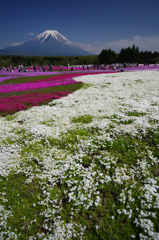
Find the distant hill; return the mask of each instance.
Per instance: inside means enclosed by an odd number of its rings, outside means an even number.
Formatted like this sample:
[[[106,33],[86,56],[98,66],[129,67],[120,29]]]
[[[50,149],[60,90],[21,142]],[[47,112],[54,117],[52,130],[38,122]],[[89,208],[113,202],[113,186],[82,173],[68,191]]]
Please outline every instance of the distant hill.
[[[71,56],[90,55],[94,55],[91,53],[86,51],[81,48],[74,46],[73,42],[70,41],[62,35],[57,31],[49,30],[46,31],[40,34],[33,39],[20,45],[16,46],[10,46],[0,50],[0,54],[3,55],[18,55],[47,56]]]

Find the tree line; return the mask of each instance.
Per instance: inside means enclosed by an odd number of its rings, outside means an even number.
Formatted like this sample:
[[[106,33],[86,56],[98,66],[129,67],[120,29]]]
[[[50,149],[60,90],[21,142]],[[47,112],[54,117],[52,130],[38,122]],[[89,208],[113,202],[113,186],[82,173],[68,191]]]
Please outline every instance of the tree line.
[[[67,66],[68,62],[70,65],[95,64],[110,64],[118,62],[123,63],[154,63],[159,62],[159,52],[154,51],[156,52],[152,53],[151,51],[140,52],[138,47],[135,47],[135,45],[131,46],[133,47],[123,48],[121,49],[120,53],[115,53],[113,50],[109,49],[103,49],[99,55],[80,56],[74,57],[68,56],[70,57],[62,56],[30,56],[16,56],[0,55],[0,67],[16,66],[21,64],[25,66],[38,65],[48,65],[50,64],[54,66],[61,66],[59,65]]]
[[[99,63],[107,64],[111,64],[116,62],[123,63],[155,63],[159,62],[159,52],[156,52],[156,50],[153,54],[151,51],[142,51],[140,52],[138,47],[135,47],[135,45],[133,45],[132,48],[130,47],[124,49],[123,47],[118,55],[113,51],[110,49],[103,49],[101,53],[100,53],[98,57]]]
[[[0,67],[7,67],[11,65],[12,67],[20,65],[28,66],[39,65],[39,66],[46,65],[61,66],[59,65],[66,66],[69,64],[72,65],[93,64],[96,64],[98,61],[98,55],[82,56],[73,57],[69,56],[70,57],[62,56],[16,56],[0,55]]]

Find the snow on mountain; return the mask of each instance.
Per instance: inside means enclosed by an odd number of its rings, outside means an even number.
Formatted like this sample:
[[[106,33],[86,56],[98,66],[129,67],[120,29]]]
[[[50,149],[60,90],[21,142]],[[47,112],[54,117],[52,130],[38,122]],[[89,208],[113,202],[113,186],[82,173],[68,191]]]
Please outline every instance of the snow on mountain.
[[[55,30],[48,30],[44,32],[35,37],[35,38],[30,41],[35,42],[43,43],[45,41],[54,41],[64,43],[71,43],[70,41],[57,31]]]
[[[36,56],[34,55],[41,56],[74,56],[87,55],[91,55],[91,53],[83,49],[76,43],[74,43],[70,41],[57,31],[52,30],[48,30],[40,34],[31,40],[20,45],[16,46],[11,46],[4,48],[5,52],[4,54],[13,55],[25,55]]]

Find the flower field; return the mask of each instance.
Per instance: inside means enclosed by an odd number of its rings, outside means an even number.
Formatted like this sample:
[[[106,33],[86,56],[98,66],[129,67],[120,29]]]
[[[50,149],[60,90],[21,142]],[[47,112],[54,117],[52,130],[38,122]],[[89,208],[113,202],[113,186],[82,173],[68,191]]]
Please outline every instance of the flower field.
[[[31,107],[40,105],[45,104],[54,99],[58,99],[59,98],[67,95],[81,86],[82,82],[78,83],[72,78],[75,77],[85,75],[89,74],[86,72],[80,73],[65,74],[67,73],[62,74],[58,74],[50,75],[40,75],[40,73],[36,74],[35,76],[26,74],[24,77],[9,75],[14,78],[3,77],[0,86],[0,115],[5,116],[8,114],[13,114],[18,111],[25,110]],[[89,75],[94,74],[99,74],[98,72],[90,73]],[[66,91],[66,86],[69,86],[68,91]],[[60,92],[58,88],[58,87],[60,87]],[[63,91],[61,91],[61,86],[62,88]]]
[[[76,73],[64,75],[36,77],[31,76],[27,78],[22,76],[11,80],[7,78],[0,84],[0,110],[1,114],[0,123],[0,239],[48,239],[52,240],[81,239],[93,240],[104,239],[120,239],[146,239],[159,240],[159,234],[159,91],[159,75],[157,69],[147,69],[139,71],[132,70],[127,72],[120,72],[95,74],[95,72],[87,73]],[[11,116],[7,113],[16,113]]]
[[[61,97],[67,96],[70,93],[72,93],[72,88],[69,89],[69,91],[57,91],[57,87],[59,87],[63,86],[63,88],[65,88],[67,84],[69,86],[73,84],[79,85],[79,83],[78,83],[72,79],[73,75],[57,75],[53,76],[48,76],[44,76],[44,79],[37,79],[34,75],[33,78],[28,78],[26,75],[25,78],[15,78],[11,79],[11,80],[7,78],[3,80],[0,86],[0,113],[2,116],[6,116],[8,114],[13,114],[18,111],[25,110],[31,107],[40,105],[45,104],[54,99],[58,99]],[[41,76],[37,77],[41,78]]]

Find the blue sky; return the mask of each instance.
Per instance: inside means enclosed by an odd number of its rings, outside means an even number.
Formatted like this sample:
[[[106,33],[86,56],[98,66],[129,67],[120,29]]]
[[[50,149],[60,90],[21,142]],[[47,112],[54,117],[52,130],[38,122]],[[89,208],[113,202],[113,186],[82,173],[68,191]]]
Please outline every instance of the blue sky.
[[[38,0],[39,1],[31,0],[24,1],[18,0],[2,0],[0,6],[0,49],[13,44],[15,45],[30,40],[39,34],[47,30],[56,30],[71,41],[77,43],[86,50],[96,54],[100,53],[102,49],[110,48],[116,52],[120,52],[121,48],[131,47],[134,44],[139,47],[140,51],[150,50],[159,52],[159,0],[130,0],[132,1],[120,0],[107,1],[105,0],[82,0],[78,1],[72,0],[62,0],[58,1],[50,0],[46,1]]]

